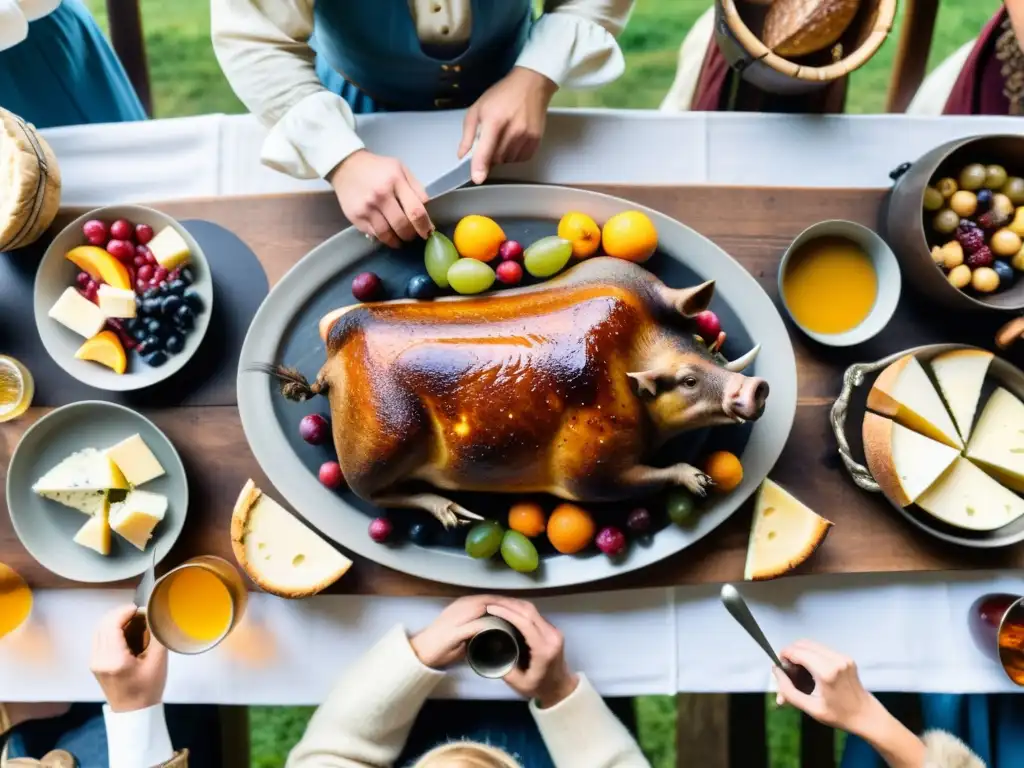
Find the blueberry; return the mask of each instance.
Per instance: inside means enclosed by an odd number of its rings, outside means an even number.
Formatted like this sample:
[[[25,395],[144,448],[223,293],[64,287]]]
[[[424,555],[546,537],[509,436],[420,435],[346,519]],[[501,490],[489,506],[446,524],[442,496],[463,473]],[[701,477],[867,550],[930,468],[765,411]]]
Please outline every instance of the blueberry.
[[[409,527],[408,536],[412,542],[421,546],[428,546],[432,541],[434,532],[430,526],[426,523],[416,522]]]
[[[140,322],[137,316],[132,318],[128,319],[124,322],[124,328],[129,334],[139,327]]]
[[[163,325],[160,320],[153,318],[146,322],[146,329],[149,335],[161,335],[163,331]]]
[[[183,293],[187,286],[187,284],[179,278],[170,282],[168,286],[171,295],[180,297]]]
[[[168,336],[164,342],[164,347],[167,352],[171,354],[176,354],[182,351],[184,344],[182,336],[173,333]]]
[[[204,302],[198,291],[194,287],[190,287],[183,293],[183,298],[186,304],[197,314],[202,313],[204,309]]]
[[[158,296],[163,297],[170,295],[169,284],[165,281],[163,281],[157,286]]]
[[[992,204],[993,196],[992,190],[988,189],[982,189],[977,192],[977,200],[978,208],[983,212],[988,210]]]
[[[172,317],[183,304],[182,300],[179,296],[171,295],[162,300],[162,312],[165,317]]]
[[[160,337],[153,335],[148,335],[142,343],[145,347],[146,351],[150,351],[159,350],[162,346],[163,343]]]
[[[143,358],[143,362],[152,367],[158,367],[164,364],[167,360],[167,356],[165,352],[158,350],[148,352]]]
[[[179,278],[186,286],[190,285],[194,282],[195,278],[193,271],[190,267],[183,267],[179,273]]]
[[[407,284],[406,291],[407,297],[415,299],[432,299],[436,294],[436,286],[432,279],[427,275],[423,274],[417,274],[412,277]]]
[[[143,342],[149,334],[147,330],[143,325],[139,325],[129,332],[131,337],[138,342]]]
[[[159,289],[154,287],[147,290],[142,294],[142,299],[151,299],[156,298],[159,294]]]
[[[1005,261],[995,260],[992,265],[999,278],[1001,288],[1005,288],[1012,284],[1015,278],[1015,272],[1011,265]]]
[[[177,310],[174,316],[174,321],[178,328],[186,331],[191,330],[194,326],[195,315],[191,307],[187,305],[182,305]]]
[[[161,300],[157,297],[151,297],[143,300],[142,309],[142,315],[153,315],[159,313],[161,306]]]

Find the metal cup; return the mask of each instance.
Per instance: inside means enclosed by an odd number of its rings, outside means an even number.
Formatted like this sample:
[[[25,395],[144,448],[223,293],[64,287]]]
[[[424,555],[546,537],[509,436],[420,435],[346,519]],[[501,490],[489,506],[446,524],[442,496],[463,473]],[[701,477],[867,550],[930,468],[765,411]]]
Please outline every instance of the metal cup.
[[[1010,680],[1019,686],[1024,686],[1024,598],[1017,595],[996,593],[984,595],[976,600],[970,609],[969,620],[971,634],[977,646],[985,655],[999,663]]]
[[[496,616],[486,615],[479,620],[488,625],[472,637],[467,644],[467,662],[473,671],[483,677],[493,679],[502,678],[514,669],[519,662],[522,648],[525,648],[525,642],[519,631],[509,622]]]

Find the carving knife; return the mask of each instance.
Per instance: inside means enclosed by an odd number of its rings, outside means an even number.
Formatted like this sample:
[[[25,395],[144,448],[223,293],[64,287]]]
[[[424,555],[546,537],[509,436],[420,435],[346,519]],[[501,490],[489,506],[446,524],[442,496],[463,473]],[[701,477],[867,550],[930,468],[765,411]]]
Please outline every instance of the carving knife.
[[[471,182],[471,165],[473,153],[472,147],[465,157],[454,167],[429,183],[425,188],[428,196],[428,200],[432,200],[442,195],[465,186]]]
[[[136,608],[136,612],[124,626],[125,639],[131,652],[137,656],[144,652],[150,642],[146,612],[146,608],[155,585],[155,569],[156,553],[154,545],[150,562],[135,592],[133,602]]]

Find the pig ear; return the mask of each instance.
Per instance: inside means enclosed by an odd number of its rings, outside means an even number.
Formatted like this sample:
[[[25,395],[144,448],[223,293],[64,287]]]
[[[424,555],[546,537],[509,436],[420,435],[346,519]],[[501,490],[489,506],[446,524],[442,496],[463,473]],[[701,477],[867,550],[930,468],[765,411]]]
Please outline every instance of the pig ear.
[[[669,305],[682,316],[689,318],[707,309],[711,302],[714,291],[714,281],[710,280],[702,284],[691,288],[679,289],[665,288],[663,294],[665,299]]]
[[[659,383],[665,379],[665,372],[652,369],[639,372],[628,372],[627,375],[632,381],[636,388],[636,393],[641,396],[645,395],[654,396],[658,393]]]

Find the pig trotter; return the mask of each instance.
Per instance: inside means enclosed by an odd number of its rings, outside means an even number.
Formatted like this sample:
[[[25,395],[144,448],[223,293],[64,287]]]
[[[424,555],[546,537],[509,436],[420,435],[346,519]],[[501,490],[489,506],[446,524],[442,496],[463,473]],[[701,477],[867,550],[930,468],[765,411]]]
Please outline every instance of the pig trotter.
[[[675,473],[674,480],[675,484],[683,486],[692,493],[700,497],[704,497],[708,489],[714,485],[712,478],[695,467],[684,463],[671,466],[669,469]]]
[[[656,492],[668,485],[684,487],[696,496],[704,497],[708,489],[715,484],[708,475],[689,464],[680,463],[664,468],[659,468],[640,465],[629,469],[619,477],[619,482],[624,488],[636,491],[636,495]]]
[[[483,520],[481,516],[471,512],[460,505],[439,495],[430,493],[417,493],[415,494],[375,497],[371,501],[378,506],[393,508],[416,508],[426,510],[439,520],[446,529],[466,524],[471,520]]]
[[[263,373],[278,379],[280,392],[287,399],[293,401],[304,401],[310,399],[315,395],[325,394],[328,388],[327,383],[318,378],[311,386],[305,377],[296,369],[279,365],[263,364],[256,364],[247,370]]]

